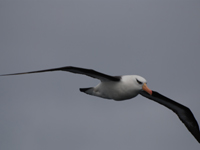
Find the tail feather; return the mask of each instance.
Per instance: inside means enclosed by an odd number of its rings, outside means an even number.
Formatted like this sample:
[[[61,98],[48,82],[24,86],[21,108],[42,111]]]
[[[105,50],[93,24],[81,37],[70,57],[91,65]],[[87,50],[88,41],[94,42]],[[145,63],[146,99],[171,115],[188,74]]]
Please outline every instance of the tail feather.
[[[93,95],[93,87],[88,87],[90,88],[81,88],[79,89],[80,91],[90,95]]]

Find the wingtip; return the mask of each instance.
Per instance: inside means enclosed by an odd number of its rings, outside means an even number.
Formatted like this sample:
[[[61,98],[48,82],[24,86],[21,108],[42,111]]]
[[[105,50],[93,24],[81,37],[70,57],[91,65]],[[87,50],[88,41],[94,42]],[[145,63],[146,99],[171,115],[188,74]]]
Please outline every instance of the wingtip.
[[[1,74],[0,76],[9,76],[16,75],[29,74],[27,73],[15,73],[13,74]]]
[[[193,133],[191,132],[195,138],[198,142],[200,145],[200,131]]]
[[[0,76],[9,76],[9,74],[1,74]]]

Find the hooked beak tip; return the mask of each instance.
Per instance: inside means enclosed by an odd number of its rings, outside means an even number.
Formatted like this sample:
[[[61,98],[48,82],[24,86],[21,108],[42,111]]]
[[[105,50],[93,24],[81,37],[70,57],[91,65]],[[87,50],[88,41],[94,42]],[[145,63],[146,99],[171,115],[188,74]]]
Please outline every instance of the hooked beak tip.
[[[142,89],[151,95],[152,95],[152,90],[151,90],[147,87],[146,83],[144,83]]]

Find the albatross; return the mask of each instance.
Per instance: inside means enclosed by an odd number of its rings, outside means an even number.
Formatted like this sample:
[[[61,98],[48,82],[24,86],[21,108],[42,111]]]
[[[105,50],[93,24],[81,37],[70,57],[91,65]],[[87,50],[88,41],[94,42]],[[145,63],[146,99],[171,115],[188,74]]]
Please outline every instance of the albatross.
[[[133,98],[137,96],[139,94],[164,106],[171,110],[176,114],[186,127],[196,139],[200,144],[200,133],[198,124],[193,114],[190,110],[189,108],[166,97],[155,91],[151,90],[147,87],[147,83],[146,79],[138,75],[130,75],[116,76],[112,76],[102,73],[95,71],[95,70],[76,67],[70,66],[65,66],[67,67],[63,67],[43,70],[34,71],[0,75],[1,76],[19,75],[26,74],[38,73],[56,71],[66,71],[77,74],[81,74],[86,75],[90,77],[98,79],[101,81],[97,86],[93,87],[84,88],[80,88],[80,91],[85,93],[91,95],[107,99],[112,99],[117,101],[121,101]]]

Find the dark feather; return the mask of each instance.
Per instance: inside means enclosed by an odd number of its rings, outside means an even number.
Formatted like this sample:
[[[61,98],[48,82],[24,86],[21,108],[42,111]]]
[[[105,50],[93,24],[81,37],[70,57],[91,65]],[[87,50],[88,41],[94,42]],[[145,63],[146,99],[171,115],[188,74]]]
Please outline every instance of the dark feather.
[[[187,128],[196,139],[200,144],[200,133],[198,124],[193,114],[188,107],[187,107],[172,100],[158,93],[159,92],[151,91],[153,92],[152,95],[150,95],[146,92],[145,91],[141,91],[140,93],[141,95],[150,99],[154,101],[159,103],[160,104],[165,106],[170,109],[177,114],[180,120],[184,123]]]
[[[46,72],[55,71],[66,71],[78,74],[81,74],[86,75],[91,77],[96,78],[102,81],[120,81],[120,77],[117,77],[104,74],[91,69],[79,68],[80,67],[65,66],[67,67],[63,67],[50,69],[35,71],[26,72],[18,73],[8,74],[0,75],[1,76],[17,75],[27,74],[38,73]]]

